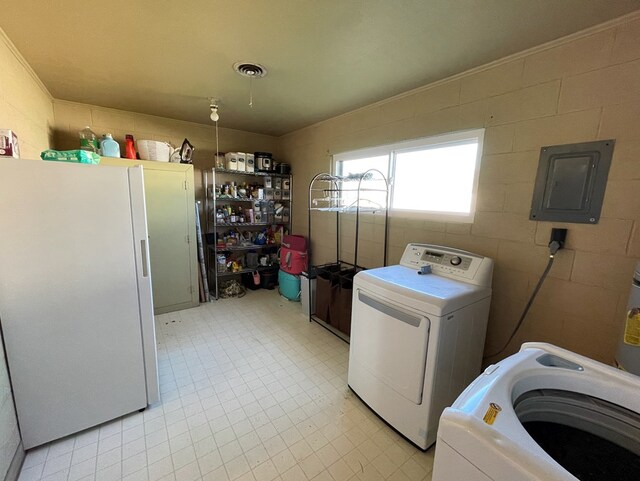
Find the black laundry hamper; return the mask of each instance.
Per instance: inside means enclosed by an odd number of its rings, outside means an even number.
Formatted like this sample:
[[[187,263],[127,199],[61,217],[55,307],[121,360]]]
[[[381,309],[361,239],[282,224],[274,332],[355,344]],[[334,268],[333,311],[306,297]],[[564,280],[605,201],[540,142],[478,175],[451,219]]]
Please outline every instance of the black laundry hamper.
[[[349,269],[339,275],[337,295],[333,307],[338,321],[336,326],[339,330],[347,335],[350,335],[351,325],[353,286],[353,279],[356,273],[356,269]]]
[[[336,293],[339,288],[338,281],[338,275],[340,271],[340,264],[336,263],[332,264],[327,264],[316,267],[317,276],[316,281],[315,315],[324,322],[331,324],[331,316],[330,307],[332,300],[336,297]]]
[[[318,276],[316,282],[316,315],[325,322],[342,331],[341,326],[345,326],[350,323],[351,311],[351,304],[352,280],[356,270],[352,267],[347,267],[337,263],[317,267]]]

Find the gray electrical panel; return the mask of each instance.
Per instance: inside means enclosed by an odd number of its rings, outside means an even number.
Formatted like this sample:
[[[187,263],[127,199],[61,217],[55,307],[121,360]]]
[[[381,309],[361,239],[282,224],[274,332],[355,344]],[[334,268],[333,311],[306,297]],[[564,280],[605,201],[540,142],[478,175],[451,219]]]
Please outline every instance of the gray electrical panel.
[[[595,224],[599,221],[615,139],[592,142],[543,147],[541,150],[530,215],[531,220]]]

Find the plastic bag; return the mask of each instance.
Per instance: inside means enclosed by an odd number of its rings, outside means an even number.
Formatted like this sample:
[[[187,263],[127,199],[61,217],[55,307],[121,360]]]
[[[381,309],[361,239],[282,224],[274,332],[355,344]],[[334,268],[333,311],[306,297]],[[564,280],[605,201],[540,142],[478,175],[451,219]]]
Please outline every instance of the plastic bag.
[[[79,163],[88,164],[100,164],[100,156],[92,152],[81,150],[58,151],[49,149],[41,152],[40,156],[42,160],[51,161],[58,161]]]

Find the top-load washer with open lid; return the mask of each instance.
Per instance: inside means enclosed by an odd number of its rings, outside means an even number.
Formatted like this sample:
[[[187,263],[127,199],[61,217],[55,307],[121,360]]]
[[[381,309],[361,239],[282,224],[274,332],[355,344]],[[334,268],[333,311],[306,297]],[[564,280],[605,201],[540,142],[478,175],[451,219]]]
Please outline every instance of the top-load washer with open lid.
[[[350,388],[376,413],[401,434],[421,449],[425,449],[435,442],[438,419],[442,412],[480,372],[490,302],[493,261],[488,258],[453,248],[423,244],[408,244],[399,265],[361,271],[354,277],[348,380]]]
[[[515,481],[528,480],[563,481],[627,481],[640,479],[640,378],[555,346],[541,343],[524,343],[520,352],[486,369],[441,416],[437,439],[433,481]]]

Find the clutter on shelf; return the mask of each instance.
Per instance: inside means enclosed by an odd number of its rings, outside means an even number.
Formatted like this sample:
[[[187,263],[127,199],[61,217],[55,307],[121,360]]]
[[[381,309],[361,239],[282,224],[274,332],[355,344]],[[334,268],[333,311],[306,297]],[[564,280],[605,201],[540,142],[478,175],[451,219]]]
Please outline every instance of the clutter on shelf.
[[[171,143],[162,141],[142,139],[135,141],[132,134],[126,134],[124,140],[125,147],[123,156],[122,157],[120,143],[114,138],[111,133],[104,133],[101,138],[92,130],[90,126],[87,126],[79,131],[79,140],[80,150],[86,151],[92,153],[105,157],[121,158],[157,161],[161,162],[192,163],[193,154],[195,147],[185,138],[180,148],[175,148]]]
[[[8,129],[0,129],[0,157],[12,157],[18,159],[20,158],[20,152],[19,147],[18,138],[14,130]]]
[[[219,280],[228,276],[241,276],[242,283],[247,289],[274,288],[278,283],[279,260],[278,251],[284,237],[291,230],[291,199],[292,177],[288,174],[280,174],[275,171],[265,170],[273,165],[271,154],[260,152],[253,154],[234,152],[216,155],[214,169],[202,172],[206,195],[205,203],[207,251],[209,255],[209,270],[212,281],[212,293],[219,298]]]

